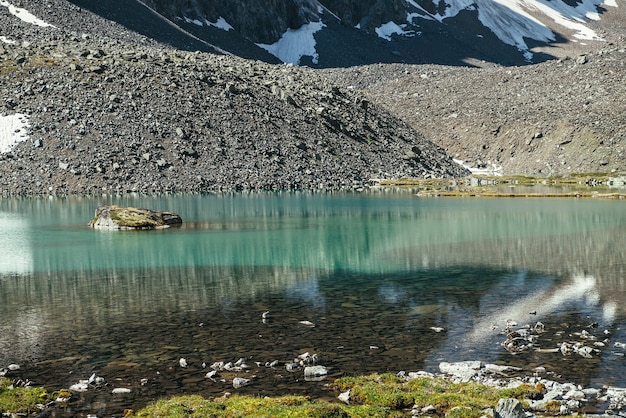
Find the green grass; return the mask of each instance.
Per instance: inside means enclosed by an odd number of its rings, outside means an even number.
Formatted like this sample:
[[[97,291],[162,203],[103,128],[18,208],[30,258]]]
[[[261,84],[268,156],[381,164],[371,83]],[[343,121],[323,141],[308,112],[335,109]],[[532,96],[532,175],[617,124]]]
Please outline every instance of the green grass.
[[[537,399],[543,395],[543,388],[524,384],[514,389],[498,389],[476,383],[455,383],[438,378],[421,377],[407,381],[394,375],[384,374],[359,377],[347,377],[338,379],[333,385],[340,391],[350,390],[350,397],[364,404],[382,406],[397,410],[411,407],[415,405],[420,408],[430,406],[434,407],[437,414],[442,415],[467,418],[480,417],[485,409],[495,406],[500,398]]]
[[[238,396],[206,400],[199,396],[182,396],[154,402],[132,415],[136,417],[189,417],[194,418],[217,417],[233,418],[246,417],[275,417],[279,418],[296,417],[330,418],[403,417],[410,416],[412,407],[423,408],[429,406],[434,408],[432,415],[445,416],[451,418],[477,418],[485,414],[484,410],[495,406],[501,398],[516,398],[522,400],[522,406],[525,399],[540,399],[546,389],[541,385],[534,386],[525,384],[513,389],[498,389],[477,383],[455,383],[439,378],[424,377],[410,380],[406,380],[393,374],[375,374],[361,377],[344,377],[336,380],[330,387],[337,393],[350,390],[350,405],[313,400],[304,396],[288,396],[269,398]]]
[[[385,408],[365,405],[349,406],[335,403],[311,401],[307,396],[286,396],[270,398],[265,398],[246,396],[234,396],[227,398],[220,398],[213,400],[206,400],[196,395],[175,397],[168,400],[158,400],[132,415],[136,417],[207,418],[213,417],[236,418],[252,417],[263,418],[347,418],[386,417],[403,416]]]
[[[126,410],[124,416],[130,417],[207,418],[211,417],[228,418],[250,417],[303,418],[355,418],[400,417],[411,416],[411,408],[433,407],[434,411],[430,415],[445,416],[449,418],[477,418],[485,414],[485,409],[494,407],[500,398],[518,398],[525,405],[525,399],[541,399],[546,389],[540,384],[534,386],[526,384],[510,389],[498,389],[477,383],[454,383],[441,378],[422,377],[409,380],[390,374],[374,374],[369,376],[340,378],[329,386],[336,394],[350,390],[350,406],[337,402],[317,401],[305,396],[258,397],[252,396],[234,396],[208,400],[196,395],[179,396],[155,401],[139,411]],[[58,396],[67,397],[72,396],[66,389],[50,395],[42,388],[14,388],[10,380],[3,378],[0,382],[0,413],[19,414],[31,414],[40,410],[39,406]],[[560,404],[550,405],[549,412],[558,411]]]
[[[0,378],[0,413],[19,414],[26,414],[35,412],[40,410],[38,405],[47,403],[50,399],[50,395],[42,388],[13,387],[11,380],[4,378]]]

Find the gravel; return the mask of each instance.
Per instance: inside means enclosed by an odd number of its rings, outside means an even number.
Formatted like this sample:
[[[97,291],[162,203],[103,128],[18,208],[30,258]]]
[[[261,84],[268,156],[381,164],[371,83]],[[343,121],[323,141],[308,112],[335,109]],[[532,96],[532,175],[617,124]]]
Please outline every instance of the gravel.
[[[402,121],[355,91],[339,87],[314,70],[286,65],[275,65],[205,52],[188,52],[169,48],[117,27],[84,11],[56,2],[54,24],[65,16],[67,28],[78,13],[87,21],[93,19],[90,33],[72,32],[65,29],[40,28],[0,15],[10,23],[4,33],[16,44],[0,43],[0,115],[26,114],[29,118],[30,139],[15,146],[10,152],[0,154],[0,189],[2,194],[48,194],[234,190],[334,189],[357,188],[369,185],[371,179],[413,177],[456,177],[468,174],[438,147]]]
[[[426,65],[378,65],[326,71],[327,77],[344,86],[352,86],[363,93],[373,102],[386,108],[441,146],[452,156],[475,166],[491,164],[502,167],[504,174],[559,175],[575,172],[622,172],[626,169],[626,48],[626,43],[610,45],[579,55],[521,67],[505,67],[486,65],[481,68]]]

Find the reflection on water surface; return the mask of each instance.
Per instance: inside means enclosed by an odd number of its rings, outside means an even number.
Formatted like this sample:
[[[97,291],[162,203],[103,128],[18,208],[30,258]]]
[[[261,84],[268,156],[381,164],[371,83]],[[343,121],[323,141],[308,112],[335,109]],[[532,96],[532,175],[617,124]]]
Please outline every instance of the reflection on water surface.
[[[75,411],[99,408],[111,414],[142,405],[149,399],[183,393],[217,396],[233,389],[230,383],[236,374],[222,374],[224,381],[206,379],[202,364],[246,358],[251,368],[240,376],[255,376],[253,384],[237,391],[265,395],[297,392],[328,397],[323,382],[305,382],[301,372],[288,373],[283,364],[303,352],[317,353],[333,378],[345,374],[424,369],[435,370],[439,362],[473,359],[517,365],[528,370],[540,365],[554,373],[584,385],[614,384],[624,386],[623,350],[613,344],[626,339],[623,323],[626,214],[623,203],[612,201],[541,199],[418,199],[408,195],[370,195],[261,194],[180,196],[107,199],[0,200],[0,245],[3,255],[0,265],[0,368],[14,362],[21,365],[20,376],[53,388],[66,387],[96,372],[112,386],[86,393]],[[595,321],[598,338],[610,340],[594,358],[530,351],[513,356],[499,345],[505,338],[500,332],[508,318],[522,325],[541,321],[547,326],[536,347],[555,348]],[[158,231],[94,231],[85,226],[97,206],[106,202],[175,211],[187,222],[182,228]],[[131,396],[111,398],[110,389],[117,386],[133,388]],[[178,361],[183,356],[190,366],[181,370]],[[261,313],[270,310],[270,321],[262,322]],[[278,368],[264,367],[276,359],[282,363]],[[430,327],[446,328],[438,334]]]

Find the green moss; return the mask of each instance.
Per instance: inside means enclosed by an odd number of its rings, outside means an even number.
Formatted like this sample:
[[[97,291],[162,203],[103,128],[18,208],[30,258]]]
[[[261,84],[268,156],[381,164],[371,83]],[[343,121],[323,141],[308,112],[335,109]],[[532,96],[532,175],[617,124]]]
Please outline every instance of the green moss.
[[[242,417],[311,418],[362,418],[395,417],[405,416],[404,414],[378,406],[359,405],[349,406],[326,402],[315,402],[304,396],[287,396],[272,398],[264,398],[245,396],[233,396],[229,398],[220,398],[210,401],[197,395],[176,397],[169,400],[158,400],[131,416],[140,417],[180,417],[201,418],[216,417],[237,418]]]
[[[406,381],[394,375],[387,375],[383,374],[358,377],[345,377],[336,380],[333,385],[337,390],[342,391],[350,390],[351,399],[364,404],[384,407],[394,411],[415,406],[422,408],[429,406],[434,407],[436,414],[457,418],[472,418],[484,415],[484,410],[495,406],[500,398],[508,398],[527,399],[540,399],[543,395],[543,387],[524,384],[514,389],[498,389],[477,383],[455,383],[439,378],[422,377]]]
[[[560,412],[561,404],[558,400],[552,400],[546,403],[546,412],[553,414],[557,414]]]
[[[38,405],[47,403],[50,399],[49,394],[42,388],[27,388],[23,387],[13,388],[11,380],[4,378],[0,378],[0,412],[16,414],[25,414],[34,412],[40,409]]]
[[[524,400],[530,398],[541,398],[545,389],[542,385],[533,386],[524,384],[514,389],[498,389],[477,383],[455,383],[439,378],[422,377],[408,381],[393,374],[374,374],[360,377],[344,377],[336,380],[330,387],[338,392],[350,390],[351,405],[313,400],[305,396],[260,397],[246,396],[236,396],[207,400],[197,395],[180,396],[167,400],[158,400],[136,412],[126,410],[124,416],[146,417],[199,418],[218,417],[233,418],[246,417],[309,418],[356,418],[401,417],[408,416],[412,407],[423,408],[429,406],[434,408],[433,414],[450,418],[477,418],[484,415],[484,410],[495,406],[500,398],[514,397],[522,400],[522,406],[528,407]],[[68,391],[62,390],[51,396],[42,388],[13,388],[9,379],[0,379],[0,412],[27,413],[39,410],[37,405],[48,402],[51,398],[72,396]],[[561,403],[549,402],[546,407],[548,413],[558,412]]]
[[[446,418],[471,418],[476,416],[476,415],[472,408],[464,406],[457,406],[452,408],[445,414]],[[480,414],[483,415],[485,414]]]
[[[334,404],[325,402],[312,402],[308,397],[300,396],[287,396],[272,398],[262,398],[246,396],[235,396],[228,398],[220,398],[212,401],[206,400],[199,396],[192,395],[173,398],[169,400],[160,400],[137,412],[134,416],[139,417],[189,417],[193,418],[208,417],[226,417],[230,418],[247,417],[265,417],[322,418],[365,417],[388,416],[380,408],[373,410],[366,408],[353,408],[357,414],[350,414],[343,405]]]
[[[162,221],[155,217],[145,210],[131,207],[115,207],[111,207],[110,215],[111,219],[121,226],[136,228],[153,228],[164,225]]]
[[[545,387],[542,385],[537,385],[535,386],[527,384],[523,384],[515,388],[500,390],[500,396],[504,398],[531,399],[535,400],[540,399],[543,397]]]
[[[145,408],[138,412],[133,416],[142,417],[164,418],[169,417],[173,418],[194,417],[215,417],[224,416],[224,405],[214,402],[209,402],[200,396],[194,395],[177,397],[168,400],[159,400],[149,405]]]

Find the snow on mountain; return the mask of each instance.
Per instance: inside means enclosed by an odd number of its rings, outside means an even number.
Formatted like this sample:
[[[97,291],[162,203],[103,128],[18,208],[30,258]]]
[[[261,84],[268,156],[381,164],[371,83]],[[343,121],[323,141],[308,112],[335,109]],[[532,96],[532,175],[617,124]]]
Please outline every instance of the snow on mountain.
[[[503,43],[517,48],[527,61],[532,62],[533,56],[529,46],[530,40],[542,43],[553,43],[563,37],[569,37],[571,42],[583,42],[587,40],[601,41],[603,39],[588,25],[592,21],[600,19],[599,8],[617,7],[617,0],[580,0],[572,6],[569,0],[399,0],[393,3],[401,9],[391,20],[384,19],[385,13],[379,14],[372,9],[357,18],[356,29],[372,32],[380,38],[391,41],[395,38],[408,38],[421,35],[423,31],[421,20],[436,21],[445,26],[463,25],[462,20],[457,19],[462,12],[475,13],[476,19]],[[313,56],[313,63],[317,63],[318,55],[313,35],[324,27],[320,22],[310,22],[297,29],[288,29],[275,44],[257,44],[285,62],[298,64],[302,56]],[[345,17],[338,11],[343,3],[337,2],[335,11],[329,3],[319,14],[320,19],[325,12],[345,22]],[[481,33],[476,33],[478,39],[483,37]]]
[[[378,36],[388,41],[391,41],[391,35],[398,35],[410,37],[411,36],[415,36],[416,32],[413,30],[405,30],[407,24],[399,25],[392,21],[390,21],[376,28],[375,31]]]
[[[310,56],[314,64],[318,63],[319,55],[316,50],[316,42],[313,35],[326,26],[320,21],[306,24],[297,29],[288,29],[276,43],[272,44],[256,44],[278,58],[285,63],[289,63],[298,65],[303,56]]]
[[[198,19],[193,19],[186,17],[181,18],[187,23],[194,24],[198,26],[208,26],[215,27],[222,30],[227,31],[233,30],[233,28],[223,17],[219,17],[216,22],[211,22],[207,20],[202,21]]]
[[[478,18],[482,25],[489,29],[504,43],[516,47],[523,53],[527,60],[532,60],[532,54],[529,49],[526,39],[547,43],[556,41],[556,33],[544,22],[549,21],[574,33],[572,41],[576,42],[586,40],[603,40],[587,24],[592,20],[599,20],[600,16],[597,10],[601,7],[618,7],[616,0],[582,0],[574,8],[561,0],[441,0],[436,6],[437,10],[442,11],[433,14],[429,13],[414,0],[407,0],[407,4],[417,9],[418,13],[408,13],[409,22],[419,26],[415,18],[435,19],[443,23],[447,20],[456,17],[461,11],[476,11]]]
[[[0,5],[8,8],[9,13],[15,16],[23,21],[37,26],[44,27],[54,27],[54,26],[37,17],[24,8],[17,7],[5,0],[0,0]]]
[[[0,153],[5,153],[10,152],[15,145],[20,142],[26,141],[29,137],[27,133],[29,126],[29,122],[27,116],[23,114],[16,113],[16,114],[5,116],[0,116]]]

